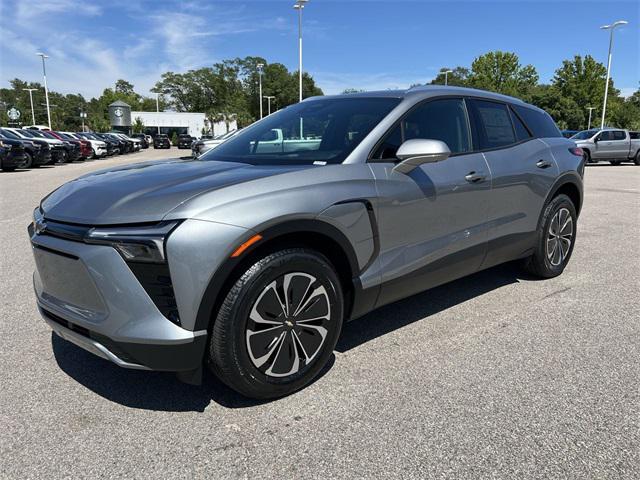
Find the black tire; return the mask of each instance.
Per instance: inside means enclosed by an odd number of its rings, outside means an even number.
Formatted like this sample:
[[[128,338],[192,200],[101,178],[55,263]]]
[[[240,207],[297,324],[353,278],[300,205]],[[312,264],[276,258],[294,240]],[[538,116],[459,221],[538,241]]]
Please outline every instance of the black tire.
[[[69,158],[67,153],[66,151],[62,151],[60,157],[58,164],[59,163],[67,163],[69,162]]]
[[[342,328],[343,316],[343,295],[340,282],[330,262],[322,255],[314,251],[301,248],[291,248],[270,254],[256,261],[232,286],[218,311],[212,331],[209,347],[208,362],[211,369],[222,382],[243,395],[257,399],[270,399],[287,395],[304,387],[315,378],[330,358]],[[287,315],[290,306],[296,308],[293,315]],[[304,320],[305,316],[319,317],[315,320]],[[286,284],[288,294],[283,293]]]
[[[28,169],[32,167],[33,163],[33,159],[32,155],[28,152],[25,152],[24,156],[24,160],[17,165],[17,168],[24,169]]]
[[[583,157],[584,163],[585,165],[591,163],[591,158],[589,150],[583,150]]]
[[[610,160],[610,164],[613,166],[619,166],[622,162],[619,160]]]
[[[634,163],[636,166],[640,166],[640,150],[638,150],[634,159]]]
[[[533,255],[526,259],[524,266],[529,273],[542,278],[551,278],[561,274],[569,261],[575,244],[577,229],[577,216],[575,206],[568,196],[561,194],[553,198],[546,206],[539,222],[536,245]],[[561,216],[567,211],[571,221],[571,230],[570,243],[567,248],[565,235],[561,233],[568,232],[566,228],[553,237],[552,222],[561,218],[563,225],[567,218]],[[556,248],[563,244],[559,251],[553,250],[553,243],[554,237]],[[561,235],[565,240],[559,240]],[[558,227],[553,228],[557,231]]]

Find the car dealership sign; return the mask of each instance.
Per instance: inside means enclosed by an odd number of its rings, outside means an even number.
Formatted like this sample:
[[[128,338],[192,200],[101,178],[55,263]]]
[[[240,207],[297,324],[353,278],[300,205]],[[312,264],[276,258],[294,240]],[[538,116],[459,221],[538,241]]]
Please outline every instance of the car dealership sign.
[[[19,120],[20,116],[21,116],[21,112],[14,107],[12,107],[12,108],[8,110],[7,114],[10,120],[15,121]]]

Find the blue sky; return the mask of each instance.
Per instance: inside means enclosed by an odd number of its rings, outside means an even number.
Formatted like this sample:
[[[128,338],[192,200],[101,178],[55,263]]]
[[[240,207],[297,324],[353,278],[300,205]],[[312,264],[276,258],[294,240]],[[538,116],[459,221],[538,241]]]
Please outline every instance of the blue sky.
[[[640,78],[640,1],[572,0],[538,1],[390,1],[310,0],[304,11],[304,69],[310,72],[326,93],[337,93],[348,87],[368,89],[404,88],[413,83],[430,81],[442,66],[469,66],[475,57],[490,50],[505,50],[517,53],[522,63],[535,65],[542,81],[549,81],[563,60],[577,54],[592,54],[598,61],[606,62],[608,33],[599,29],[601,25],[620,19],[629,20],[629,25],[616,30],[612,74],[616,86],[628,94],[637,89]],[[51,90],[95,96],[120,77],[131,81],[140,93],[146,94],[164,71],[182,71],[208,65],[225,58],[261,55],[271,62],[283,63],[293,70],[297,68],[297,14],[292,7],[293,1],[230,1],[116,0],[91,2],[86,0],[1,0],[0,6],[0,85],[5,86],[12,77],[41,82],[41,66],[35,52],[44,51],[51,56],[46,66]]]

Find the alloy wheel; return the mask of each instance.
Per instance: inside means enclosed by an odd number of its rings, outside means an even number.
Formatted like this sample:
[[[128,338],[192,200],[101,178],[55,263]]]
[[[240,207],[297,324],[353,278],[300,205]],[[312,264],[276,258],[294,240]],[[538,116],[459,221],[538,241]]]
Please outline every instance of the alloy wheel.
[[[267,376],[276,377],[286,377],[297,373],[309,365],[322,349],[329,330],[331,319],[331,307],[329,297],[325,288],[314,276],[301,272],[293,272],[281,276],[265,287],[252,307],[246,327],[246,345],[251,361],[256,368]]]
[[[552,266],[558,266],[562,264],[567,257],[570,250],[574,231],[572,216],[567,208],[561,208],[554,215],[550,223],[547,236],[546,247],[546,251],[547,257]]]

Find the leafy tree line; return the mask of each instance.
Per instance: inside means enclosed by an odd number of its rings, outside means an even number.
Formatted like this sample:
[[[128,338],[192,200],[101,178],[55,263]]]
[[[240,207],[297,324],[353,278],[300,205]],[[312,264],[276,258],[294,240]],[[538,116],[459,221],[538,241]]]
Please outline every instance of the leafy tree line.
[[[298,102],[298,72],[288,70],[283,64],[277,63],[268,64],[263,57],[247,57],[243,59],[238,58],[217,63],[212,66],[180,73],[168,72],[163,74],[152,90],[159,95],[160,110],[170,109],[180,112],[204,112],[210,122],[237,120],[239,126],[246,126],[259,118],[260,106],[258,101],[259,83],[258,64],[263,64],[263,94],[276,97],[272,101],[272,111]],[[77,131],[81,129],[80,111],[88,113],[85,123],[92,130],[109,131],[108,105],[117,100],[125,101],[135,111],[156,111],[156,98],[143,96],[135,91],[133,84],[120,78],[113,88],[105,88],[100,97],[87,100],[80,94],[61,94],[54,91],[49,92],[52,125],[55,129]],[[17,78],[10,81],[11,88],[0,88],[0,125],[6,125],[9,121],[6,110],[14,106],[23,113],[20,121],[24,124],[31,124],[31,111],[29,93],[24,88],[34,88],[34,108],[37,124],[47,124],[44,88],[39,82],[27,82]],[[324,94],[309,74],[303,73],[303,96],[307,97]],[[263,100],[265,116],[267,101]],[[141,125],[133,125],[139,130]]]
[[[482,89],[517,97],[546,110],[555,120],[561,129],[581,130],[587,128],[589,112],[587,107],[594,107],[591,125],[599,127],[602,111],[606,78],[606,67],[589,55],[583,56],[577,55],[572,59],[563,61],[549,84],[540,84],[538,75],[534,66],[521,64],[516,53],[496,51],[477,57],[469,68],[461,66],[453,68],[445,68],[432,80],[431,84],[445,84],[445,70],[452,70],[448,75],[448,84]],[[606,125],[622,128],[640,129],[640,88],[630,97],[626,99],[620,96],[620,91],[614,87],[613,80],[610,78],[606,117]]]
[[[521,64],[517,54],[509,52],[493,51],[475,58],[470,67],[462,66],[443,69],[430,84],[443,84],[445,80],[444,70],[449,70],[448,83],[452,85],[472,87],[519,97],[548,111],[562,129],[583,129],[587,127],[588,106],[595,107],[592,117],[592,126],[599,126],[606,78],[606,67],[592,57],[576,55],[573,59],[563,61],[549,84],[540,84],[538,74],[534,66]],[[237,120],[239,126],[245,126],[259,118],[259,64],[264,64],[262,78],[263,96],[273,96],[272,111],[298,102],[298,73],[287,69],[282,63],[268,63],[263,57],[246,57],[227,60],[205,67],[181,73],[165,72],[151,91],[159,95],[160,110],[170,109],[181,112],[204,112],[211,122]],[[108,105],[118,99],[130,104],[133,110],[156,111],[156,98],[140,95],[128,81],[121,79],[111,88],[106,88],[99,97],[87,100],[80,94],[61,94],[54,91],[50,92],[51,114],[54,128],[73,131],[81,129],[80,111],[87,112],[86,125],[93,130],[109,130]],[[15,79],[10,82],[11,88],[0,88],[0,125],[8,124],[7,109],[17,107],[23,114],[21,121],[26,124],[32,123],[28,92],[24,88],[34,88],[34,108],[38,125],[47,123],[44,91],[41,84]],[[610,79],[606,125],[640,130],[640,89],[627,99],[622,97]],[[303,73],[303,97],[323,94],[309,74]],[[351,88],[344,93],[354,93],[362,90]],[[266,101],[262,101],[266,115]],[[138,130],[143,125],[135,125]]]

